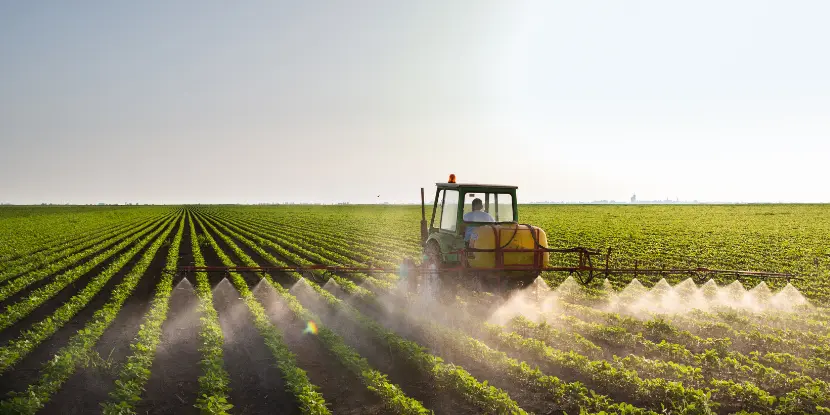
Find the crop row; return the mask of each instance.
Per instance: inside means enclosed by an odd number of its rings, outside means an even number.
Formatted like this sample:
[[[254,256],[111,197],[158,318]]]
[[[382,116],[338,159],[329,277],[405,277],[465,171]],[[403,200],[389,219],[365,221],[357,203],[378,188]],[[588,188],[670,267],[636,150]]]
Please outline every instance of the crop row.
[[[459,354],[481,366],[492,368],[495,372],[505,374],[514,382],[524,388],[529,388],[546,396],[550,403],[554,403],[567,413],[576,412],[581,409],[599,412],[635,414],[654,413],[623,402],[616,403],[609,397],[590,390],[581,382],[566,382],[554,376],[548,375],[524,361],[520,361],[499,350],[492,348],[483,342],[465,333],[464,329],[453,329],[439,324],[435,321],[442,318],[422,309],[416,303],[414,307],[403,298],[395,301],[397,308],[386,310],[408,327],[417,329],[444,349],[448,349],[450,354]],[[459,315],[453,314],[451,319],[456,319]]]
[[[263,233],[267,233],[270,240],[290,252],[295,259],[312,263],[329,265],[354,266],[360,266],[366,264],[360,264],[351,260],[351,259],[332,252],[328,249],[328,245],[324,248],[320,242],[316,244],[299,241],[293,238],[287,237],[281,237],[274,228],[257,224],[247,223],[240,221],[224,219],[229,223],[245,227],[245,226],[257,229]],[[384,278],[379,275],[375,276],[362,273],[355,272],[350,274],[351,278],[364,282],[371,288],[378,290],[389,290],[392,286],[390,279],[393,281],[398,278],[393,275],[389,278]]]
[[[428,353],[419,345],[403,338],[381,326],[373,320],[365,316],[352,306],[341,301],[312,281],[303,280],[324,300],[327,305],[337,311],[343,313],[372,335],[375,340],[380,342],[387,348],[403,356],[442,387],[455,391],[467,401],[489,412],[512,413],[526,413],[504,392],[494,387],[483,384],[470,375],[467,371],[459,367],[444,363],[442,359]],[[287,265],[271,257],[265,259],[279,266]],[[291,275],[299,281],[299,276]]]
[[[782,337],[773,333],[765,333],[755,329],[747,331],[735,329],[728,324],[720,322],[706,322],[682,315],[671,315],[666,318],[678,326],[687,328],[692,332],[700,336],[726,338],[730,338],[737,347],[762,352],[770,352],[789,353],[806,358],[818,358],[826,363],[826,358],[830,357],[830,347],[819,344],[805,344],[794,339]]]
[[[830,323],[824,320],[822,308],[805,304],[794,306],[789,312],[756,310],[751,311],[733,307],[716,305],[708,307],[704,310],[691,307],[682,313],[698,320],[714,323],[726,323],[735,328],[739,327],[746,331],[771,332],[787,336],[800,336],[811,342],[826,342],[830,329]],[[636,307],[633,314],[624,305],[630,301],[643,301],[643,296],[650,297],[654,291],[659,292],[672,288],[664,278],[648,291],[636,278],[621,292],[615,291],[606,280],[601,288],[579,285],[571,276],[558,284],[550,284],[556,287],[555,294],[560,299],[568,302],[611,311],[617,311],[642,318],[644,314],[659,316],[666,314],[681,314],[640,311]],[[718,288],[712,280],[698,288],[704,292],[704,296],[716,296],[716,289],[725,289],[727,295],[737,296],[736,301],[744,300],[742,296],[743,288],[737,287],[740,282],[734,281],[727,286]],[[681,302],[686,301],[686,297],[694,295],[695,286],[690,278],[673,287]],[[757,302],[763,304],[764,292],[759,292],[754,295]],[[792,290],[791,294],[798,295]]]
[[[532,356],[533,360],[552,373],[568,373],[600,391],[609,391],[613,396],[624,397],[634,404],[658,410],[663,407],[684,413],[705,413],[719,406],[734,409],[741,408],[762,411],[774,401],[773,397],[749,383],[738,383],[731,381],[712,381],[701,387],[690,386],[698,376],[694,368],[662,361],[641,359],[628,355],[627,360],[615,359],[611,361],[592,359],[573,350],[554,348],[542,341],[515,333],[496,325],[479,323],[473,318],[464,319],[457,317],[457,327],[501,349],[522,356]],[[664,378],[668,374],[685,381],[672,381]]]
[[[169,216],[140,221],[125,228],[119,228],[95,240],[92,244],[83,246],[78,249],[69,248],[69,250],[48,257],[42,264],[37,262],[25,263],[19,266],[8,269],[0,275],[0,281],[11,280],[0,288],[0,300],[4,300],[18,291],[22,282],[16,282],[23,277],[23,281],[36,281],[75,264],[89,256],[96,253],[108,245],[160,221]]]
[[[214,217],[220,217],[226,219],[233,219],[245,222],[250,226],[264,226],[277,231],[279,235],[293,239],[301,240],[317,244],[324,244],[333,248],[339,255],[356,257],[358,262],[367,263],[372,262],[378,266],[398,264],[402,257],[399,251],[387,248],[378,244],[370,245],[353,237],[346,239],[314,228],[286,226],[254,217],[243,217],[211,212]]]
[[[109,300],[101,309],[97,310],[84,327],[71,337],[67,345],[60,349],[53,358],[48,361],[42,370],[39,379],[23,392],[17,393],[0,403],[0,409],[3,413],[32,414],[43,408],[50,398],[89,356],[89,352],[113,320],[142,277],[161,246],[174,227],[176,222],[171,220],[168,225],[149,236],[144,241],[157,237],[155,241],[145,252],[131,270],[114,289]],[[131,252],[125,253],[116,265],[101,274],[104,278],[94,280],[82,292],[75,296],[55,313],[52,318],[40,323],[45,332],[54,332],[97,294],[103,283],[97,284],[95,282],[105,281],[139,251],[141,243]]]
[[[325,256],[327,262],[332,262],[341,265],[372,265],[380,267],[395,267],[401,262],[396,259],[391,261],[381,256],[372,256],[355,253],[352,249],[355,245],[352,241],[348,242],[320,237],[315,234],[301,231],[287,231],[280,226],[261,221],[241,218],[213,216],[231,221],[243,226],[266,230],[274,237],[293,244],[320,257]]]
[[[57,276],[49,283],[33,291],[29,295],[10,305],[0,315],[0,330],[7,328],[22,318],[70,284],[121,250],[148,233],[154,228],[159,226],[159,223],[154,223],[126,237],[123,241],[100,253],[88,261]],[[16,279],[0,289],[0,299],[5,299],[25,288],[31,284],[51,275],[51,267]],[[74,262],[75,259],[66,258],[66,262]],[[97,252],[97,248],[92,248],[91,253]],[[169,222],[172,218],[163,219]],[[67,265],[61,265],[62,269]]]
[[[282,373],[288,388],[294,395],[300,405],[301,413],[321,415],[330,413],[322,396],[315,386],[311,384],[305,372],[298,367],[294,356],[283,341],[281,333],[271,322],[267,316],[265,310],[252,294],[243,278],[237,272],[230,272],[231,280],[254,319],[254,324],[277,362],[278,366]],[[202,234],[216,254],[225,266],[234,266],[233,261],[224,253],[210,234],[198,216],[194,217],[202,230]]]
[[[759,364],[779,369],[788,372],[794,370],[816,377],[827,380],[829,366],[824,359],[816,358],[806,359],[787,352],[755,350],[751,353],[746,355],[733,349],[732,339],[728,337],[702,337],[697,333],[677,327],[668,320],[661,317],[645,321],[574,304],[560,303],[564,311],[572,315],[577,315],[588,321],[614,327],[620,332],[641,333],[645,338],[658,342],[662,341],[683,345],[692,352],[699,354],[707,353],[710,349],[722,358],[734,358],[744,365],[754,366]],[[698,323],[692,321],[686,321],[686,326],[692,326]]]
[[[676,326],[662,316],[649,320],[642,320],[613,313],[606,312],[588,307],[563,302],[559,304],[565,312],[578,316],[585,321],[592,322],[615,328],[624,332],[640,333],[652,341],[663,341],[685,345],[691,352],[702,353],[710,349],[722,357],[734,357],[743,362],[756,361],[763,364],[778,368],[784,371],[803,371],[813,376],[826,372],[818,360],[800,358],[789,353],[769,352],[763,353],[756,350],[746,356],[733,350],[732,338],[722,338],[702,337],[689,331]]]
[[[122,243],[114,246],[124,247],[124,241],[135,240],[130,238],[142,234],[160,223],[171,216],[156,220],[140,223],[122,233],[109,235],[107,239],[100,241],[92,246],[65,257],[58,259],[46,266],[20,276],[8,282],[0,288],[0,301],[4,300],[12,296],[34,283],[44,279],[60,271],[67,271],[73,266],[96,254],[89,262],[95,262],[96,259],[101,259],[102,250],[121,239]],[[107,249],[104,253],[113,251]]]
[[[269,248],[274,250],[280,257],[292,262],[292,265],[311,265],[312,263],[304,258],[284,248],[270,239],[266,239],[270,235],[263,233],[260,229],[255,233],[252,231],[248,231],[237,226],[232,223],[225,223],[228,227],[223,229],[229,233],[233,233],[232,228],[242,233],[247,237],[255,240],[260,246]],[[349,280],[335,275],[330,275],[338,284],[359,295],[368,295],[370,292],[366,289],[358,286]],[[327,274],[320,270],[312,270],[311,272],[316,278],[325,279]],[[289,266],[287,263],[280,261],[281,266]]]
[[[675,362],[694,368],[695,384],[703,387],[703,380],[710,381],[714,379],[728,379],[751,382],[774,395],[791,392],[800,389],[818,388],[827,389],[825,382],[795,373],[786,374],[763,365],[739,353],[732,352],[727,356],[722,357],[712,350],[697,354],[690,353],[684,346],[665,342],[655,343],[646,339],[640,334],[634,335],[621,330],[617,327],[604,326],[593,323],[575,322],[570,325],[565,325],[564,319],[554,323],[562,323],[569,330],[573,329],[596,339],[602,346],[611,350],[627,349],[626,358],[634,356],[642,356],[649,359],[659,359],[666,362]],[[540,340],[550,345],[556,344],[556,338],[552,338],[551,333],[558,331],[545,323],[537,324],[518,317],[508,325],[510,329],[524,336]]]
[[[88,234],[108,225],[126,222],[136,218],[149,218],[171,212],[171,207],[146,207],[132,208],[92,207],[84,206],[62,207],[3,207],[0,213],[4,213],[0,222],[0,239],[4,242],[0,247],[0,263],[5,263],[35,256],[44,250],[59,244],[71,243],[81,235]]]
[[[745,408],[762,413],[788,414],[805,410],[812,411],[827,404],[826,394],[822,393],[815,395],[814,391],[827,391],[827,384],[804,377],[794,380],[795,384],[787,388],[794,391],[776,398],[752,382],[737,382],[733,379],[709,379],[698,389],[688,386],[699,381],[701,368],[691,366],[683,366],[657,360],[645,359],[635,355],[629,355],[624,358],[615,358],[610,362],[591,360],[575,352],[552,348],[542,340],[524,337],[517,333],[510,333],[497,326],[487,325],[488,339],[506,347],[512,347],[518,353],[535,352],[538,359],[551,365],[552,370],[573,370],[587,377],[588,384],[605,383],[600,389],[610,388],[629,396],[650,399],[663,396],[668,405],[695,402],[694,398],[701,399],[696,407],[699,411],[709,398],[723,409],[734,410]],[[667,382],[663,379],[669,374],[676,377],[679,369],[687,378],[683,383]],[[534,337],[545,338],[536,332]],[[727,373],[721,372],[722,377],[729,377]],[[676,410],[690,411],[689,407]],[[708,357],[716,357],[712,352]],[[682,395],[687,395],[684,402]]]
[[[337,254],[355,259],[357,262],[367,263],[371,262],[379,266],[393,266],[401,262],[404,256],[399,249],[384,247],[382,243],[373,243],[369,244],[352,234],[348,238],[331,233],[331,230],[322,229],[317,227],[288,226],[259,218],[224,214],[220,212],[209,211],[211,215],[215,217],[235,220],[245,222],[247,226],[264,227],[276,231],[279,235],[287,237],[293,240],[299,240],[309,242],[313,244],[324,244],[328,247],[337,247]]]
[[[351,232],[339,229],[325,229],[321,231],[313,227],[302,227],[289,224],[269,222],[254,218],[249,219],[270,225],[272,228],[279,229],[283,232],[310,237],[331,246],[336,245],[342,246],[350,251],[364,255],[368,257],[375,262],[385,261],[396,264],[407,256],[415,256],[418,252],[410,247],[402,247],[383,239],[374,238],[357,232]]]
[[[222,330],[219,323],[218,314],[213,305],[213,298],[210,284],[206,272],[195,272],[195,290],[199,303],[199,309],[201,326],[200,333],[202,359],[199,362],[202,372],[198,379],[199,387],[199,396],[195,405],[203,414],[220,415],[226,415],[233,406],[228,400],[229,382],[229,376],[224,366],[223,350],[224,338]],[[201,252],[192,213],[188,212],[188,220],[194,266],[206,266],[205,261]]]
[[[753,367],[757,367],[756,368],[760,366],[763,370],[763,365],[758,364],[760,363],[755,362],[754,363]],[[687,369],[679,368],[679,370],[683,371],[687,371]],[[747,369],[747,366],[743,366],[744,369]],[[773,373],[775,373],[774,370]],[[595,345],[594,347],[596,347]]]
[[[0,263],[0,282],[10,279],[36,268],[41,267],[63,257],[87,248],[114,235],[118,235],[140,223],[148,223],[158,219],[158,217],[148,218],[143,218],[113,224],[102,229],[91,232],[62,243],[53,243],[45,246],[37,251],[20,258]]]
[[[160,276],[150,308],[146,314],[134,341],[130,346],[132,353],[120,371],[113,390],[109,393],[110,399],[103,406],[103,413],[107,415],[122,415],[135,413],[135,405],[140,401],[144,386],[150,377],[152,364],[155,356],[156,350],[161,341],[162,325],[166,319],[169,306],[169,300],[173,286],[173,273],[163,272]],[[186,223],[186,215],[182,214],[178,226],[177,232],[170,246],[166,260],[166,268],[171,269],[177,267],[180,247]]]
[[[630,411],[637,409],[629,405],[612,403],[607,397],[590,393],[585,387],[577,383],[565,383],[556,378],[544,375],[537,370],[532,369],[527,365],[510,358],[504,353],[491,349],[479,341],[464,335],[460,332],[443,329],[436,325],[428,325],[422,324],[418,327],[428,332],[430,336],[440,337],[443,343],[452,345],[454,350],[464,354],[478,363],[491,367],[495,366],[497,370],[509,373],[512,379],[516,382],[544,390],[548,394],[550,399],[561,401],[564,406],[574,409],[574,407],[593,408],[593,410],[620,410],[622,405]],[[246,241],[248,245],[256,250],[256,245],[251,241]],[[344,291],[349,292],[348,287]],[[413,323],[409,320],[407,324]]]
[[[378,395],[390,409],[402,414],[424,414],[429,413],[419,402],[405,395],[398,386],[390,382],[385,375],[369,366],[368,362],[344,342],[342,338],[326,327],[318,324],[318,337],[325,347],[337,357],[345,367],[349,368],[355,375],[362,379],[367,388]],[[266,278],[263,282],[276,292],[300,321],[321,321],[314,314],[304,308],[298,300],[280,285],[271,284]],[[221,238],[240,260],[244,266],[259,266],[237,246],[235,242],[218,230],[210,221],[206,220],[208,228]],[[286,375],[296,386],[290,386],[299,400],[303,398],[301,394],[307,391],[313,391],[304,375],[301,379],[290,379],[288,375],[297,371],[297,367],[291,366],[289,371]],[[244,280],[238,274],[232,273],[232,277],[237,288],[242,292],[246,292],[243,297],[250,296],[252,303],[256,304],[254,308],[263,309],[250,294]],[[210,242],[225,265],[233,265],[232,261],[224,254],[210,235],[205,232]],[[287,361],[286,367],[293,363],[293,358],[286,347],[279,356]],[[318,413],[307,409],[307,413]],[[261,318],[268,320],[263,314]]]
[[[701,392],[714,392],[713,396],[715,400],[733,405],[737,402],[744,403],[754,403],[759,409],[769,412],[770,396],[750,383],[741,383],[726,379],[718,379],[712,378],[707,388],[698,390]],[[687,369],[693,371],[697,369],[691,365],[669,365],[669,361],[653,363],[633,357],[621,364],[617,361],[617,367],[637,368],[629,371],[635,374],[642,372],[649,376],[647,370],[651,369],[654,374],[680,374]],[[793,378],[802,383],[790,385],[789,387],[801,386],[809,382],[809,378],[797,376]],[[778,401],[776,410],[787,407]],[[319,255],[328,256],[324,253],[327,247],[322,249]],[[757,368],[763,369],[763,365],[758,364]],[[700,379],[692,373],[693,379]],[[820,388],[823,384],[819,383],[815,384]],[[675,372],[665,372],[670,369]],[[254,223],[248,222],[249,227]],[[819,406],[812,406],[813,410]],[[773,372],[772,379],[776,376]],[[601,361],[592,361],[588,362],[603,362]],[[694,393],[694,388],[690,388]],[[331,256],[327,257],[332,260]],[[705,401],[705,393],[703,395]]]
[[[157,235],[161,232],[168,223],[172,222],[174,218],[166,219],[165,224],[141,239],[131,248],[123,253],[90,281],[83,289],[61,305],[48,317],[34,324],[14,340],[0,348],[0,374],[6,371],[43,341],[48,338],[61,327],[65,324],[93,298],[108,281]],[[8,307],[6,313],[0,315],[0,321],[4,328],[27,315],[48,298],[53,296],[81,274],[75,272],[64,274],[73,276],[54,284],[48,285],[38,290],[29,297]]]
[[[805,313],[778,313],[774,315],[770,313],[755,315],[755,313],[742,313],[734,309],[719,309],[711,311],[705,311],[696,309],[688,312],[684,317],[719,325],[727,325],[731,329],[746,333],[750,332],[769,333],[778,338],[785,339],[785,343],[793,344],[794,343],[812,345],[830,345],[830,335],[824,330],[828,327],[824,323],[811,318]]]
[[[417,229],[417,221],[400,220],[383,215],[371,215],[366,218],[371,220],[372,226],[366,226],[367,222],[360,220],[351,220],[347,217],[332,215],[325,219],[318,216],[305,216],[293,217],[292,215],[278,216],[271,215],[266,218],[282,226],[311,229],[317,227],[328,230],[326,232],[354,235],[365,240],[381,242],[397,249],[409,249],[418,243],[417,233],[413,232],[390,232],[390,230],[404,226]]]
[[[396,237],[401,232],[394,232],[395,229],[407,229],[410,225],[402,227],[398,224],[384,224],[382,217],[376,217],[370,229],[365,226],[350,225],[347,218],[340,218],[329,223],[325,221],[321,222],[314,218],[287,216],[282,218],[265,215],[259,216],[255,214],[237,214],[233,216],[260,219],[270,224],[292,230],[304,232],[313,231],[323,237],[345,238],[353,241],[358,246],[364,247],[376,253],[387,254],[394,256],[415,255],[418,250],[417,241],[403,242]]]

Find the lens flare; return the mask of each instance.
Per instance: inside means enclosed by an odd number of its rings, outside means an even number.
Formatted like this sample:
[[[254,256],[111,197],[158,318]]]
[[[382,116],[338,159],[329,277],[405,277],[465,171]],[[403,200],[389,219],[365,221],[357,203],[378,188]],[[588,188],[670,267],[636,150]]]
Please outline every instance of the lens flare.
[[[306,327],[303,331],[304,334],[312,334],[316,335],[318,332],[318,328],[316,323],[312,320],[310,320],[309,322],[308,320]]]

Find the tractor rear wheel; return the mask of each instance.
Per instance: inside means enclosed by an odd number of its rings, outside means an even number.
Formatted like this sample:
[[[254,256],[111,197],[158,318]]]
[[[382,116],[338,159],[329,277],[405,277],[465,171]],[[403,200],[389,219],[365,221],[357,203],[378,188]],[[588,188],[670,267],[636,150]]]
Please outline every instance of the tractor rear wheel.
[[[452,272],[444,271],[445,265],[443,262],[439,244],[431,240],[424,249],[425,265],[422,275],[427,278],[433,278],[433,282],[437,280],[440,293],[435,294],[443,301],[451,301],[455,299],[457,281]]]
[[[438,244],[432,241],[426,245],[424,249],[425,263],[427,269],[434,267],[435,270],[440,270],[443,264],[441,258],[440,248]]]

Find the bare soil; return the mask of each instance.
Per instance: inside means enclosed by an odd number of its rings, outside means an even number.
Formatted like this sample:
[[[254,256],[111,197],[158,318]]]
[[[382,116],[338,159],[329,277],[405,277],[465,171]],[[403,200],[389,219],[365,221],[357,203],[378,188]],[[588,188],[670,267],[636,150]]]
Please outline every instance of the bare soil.
[[[294,396],[287,391],[285,382],[273,356],[254,325],[253,318],[236,289],[227,279],[222,279],[213,289],[213,299],[225,340],[223,347],[225,365],[230,377],[229,401],[235,406],[234,412],[242,414],[299,414],[299,407]],[[211,247],[205,247],[202,251],[207,266],[222,266],[223,264]]]
[[[83,289],[92,279],[98,275],[124,253],[133,247],[139,241],[134,241],[84,274],[68,285],[51,298],[45,301],[30,313],[15,323],[0,332],[0,344],[4,344],[9,341],[18,337],[22,331],[28,329],[34,324],[49,316],[58,308]],[[146,246],[117,273],[104,288],[111,287],[113,279],[122,276],[125,270],[130,270],[147,248]],[[7,299],[11,304],[24,298],[22,292],[26,291],[26,295],[33,290],[28,287],[19,293]],[[160,227],[162,223],[156,223],[153,229]],[[11,303],[13,297],[18,300]],[[45,286],[45,281],[39,281]]]
[[[251,288],[255,296],[263,305],[272,321],[283,332],[283,339],[295,356],[298,366],[307,372],[310,381],[318,387],[333,413],[338,414],[382,414],[389,413],[378,396],[370,392],[359,377],[344,366],[337,357],[332,353],[312,334],[306,332],[307,322],[296,319],[295,315],[288,308],[276,292],[265,284],[256,282]],[[260,265],[265,266],[270,265],[253,250],[234,238],[238,247]],[[216,241],[233,259],[238,260],[223,241]],[[291,279],[283,274],[274,279],[288,283]],[[249,278],[259,279],[256,275],[250,274]]]
[[[273,323],[282,330],[284,341],[295,355],[297,365],[307,372],[310,381],[318,387],[332,412],[336,414],[352,415],[369,414],[391,414],[377,395],[370,392],[359,377],[343,366],[339,359],[322,344],[315,335],[306,331],[306,321],[298,320],[275,291],[264,283],[254,288],[254,294],[264,305]]]
[[[486,381],[491,385],[503,390],[524,409],[532,413],[543,414],[561,413],[565,409],[575,408],[564,408],[556,402],[549,392],[533,385],[517,382],[498,368],[481,364],[461,353],[453,346],[440,341],[419,328],[417,324],[404,315],[379,313],[375,307],[371,307],[359,300],[351,298],[346,300],[362,312],[387,328],[407,339],[413,341],[426,348],[431,353],[442,358],[446,362],[462,367],[479,381]],[[406,299],[401,298],[397,300],[401,304],[406,304]]]
[[[151,244],[144,247],[114,275],[109,279],[96,296],[68,322],[48,339],[44,341],[25,357],[18,362],[13,369],[0,376],[0,390],[9,391],[18,391],[24,389],[38,378],[43,362],[53,357],[68,341],[78,330],[82,329],[95,312],[109,300],[112,290],[134,266]],[[84,287],[89,280],[100,273],[102,267],[97,267],[77,280],[74,285],[70,285],[53,298],[39,307],[15,325],[4,330],[0,334],[4,339],[15,338],[20,331],[49,316],[58,308]]]
[[[148,268],[114,320],[96,344],[94,350],[104,361],[103,366],[80,368],[64,385],[44,409],[44,413],[82,414],[100,411],[100,403],[106,401],[122,366],[131,352],[130,345],[134,339],[143,321],[166,261],[171,242],[177,231],[178,225],[169,234],[166,242],[156,253]]]
[[[199,337],[200,329],[198,298],[190,281],[186,279],[178,278],[173,281],[174,288],[171,294],[167,318],[162,327],[162,336],[152,365],[150,378],[147,383],[142,401],[137,405],[136,410],[138,414],[198,414],[198,410],[194,406],[198,397],[198,378],[201,373],[199,363],[201,356],[199,349],[201,342]],[[190,265],[193,261],[189,223],[186,222],[179,254],[179,265]]]
[[[384,314],[378,309],[359,302],[353,304],[359,305],[362,312],[380,322],[385,322],[387,327],[405,337],[429,348],[431,352],[453,363],[466,368],[475,377],[480,380],[487,380],[492,384],[505,390],[524,408],[537,413],[555,413],[562,409],[550,401],[550,395],[544,391],[513,382],[502,373],[492,368],[483,367],[478,363],[465,358],[459,353],[455,353],[451,348],[438,344],[424,334],[404,322]],[[445,391],[441,397],[436,391],[422,390],[417,393],[421,396],[409,395],[422,401],[437,404],[438,408],[426,405],[438,413],[480,413],[481,409],[469,406],[462,410],[463,403],[456,399],[455,405],[449,404]],[[336,322],[334,329],[344,325],[356,328],[354,324],[321,304],[319,300],[313,297],[317,294],[296,290],[292,293],[297,295],[306,307],[314,307],[324,321],[331,319]],[[367,334],[358,342],[361,354],[371,361],[382,361],[385,366],[395,370],[395,356],[388,350],[380,350],[379,345],[372,345],[365,341]],[[236,241],[242,250],[261,265],[269,265],[257,253],[240,242]],[[429,379],[421,378],[415,381],[415,385],[422,386],[433,383]],[[417,369],[413,367],[408,374],[402,374],[402,379],[417,373]],[[414,385],[410,382],[408,391],[404,385],[400,385],[408,394]],[[398,362],[398,367],[409,364],[406,362]],[[273,249],[268,249],[269,253],[276,254]],[[348,293],[342,297],[349,300]],[[390,359],[379,359],[383,355]],[[286,258],[279,258],[287,262]]]

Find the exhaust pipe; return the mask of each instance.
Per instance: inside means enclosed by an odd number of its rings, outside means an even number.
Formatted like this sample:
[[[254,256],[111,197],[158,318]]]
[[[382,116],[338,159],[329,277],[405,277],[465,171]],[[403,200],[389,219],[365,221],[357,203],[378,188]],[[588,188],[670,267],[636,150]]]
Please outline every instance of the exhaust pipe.
[[[427,223],[425,217],[425,210],[424,191],[423,187],[420,189],[421,193],[421,201],[422,219],[420,224],[421,236],[421,243],[423,247],[426,242],[428,235]]]

